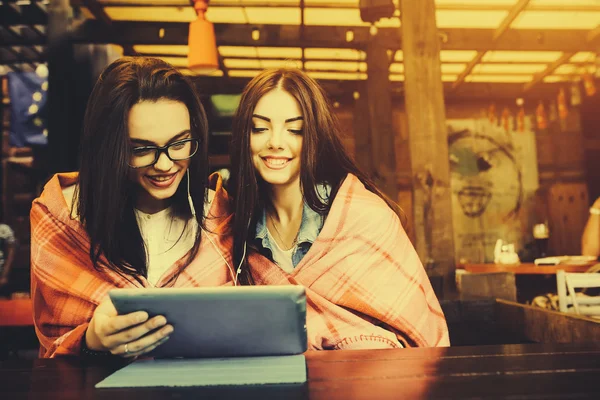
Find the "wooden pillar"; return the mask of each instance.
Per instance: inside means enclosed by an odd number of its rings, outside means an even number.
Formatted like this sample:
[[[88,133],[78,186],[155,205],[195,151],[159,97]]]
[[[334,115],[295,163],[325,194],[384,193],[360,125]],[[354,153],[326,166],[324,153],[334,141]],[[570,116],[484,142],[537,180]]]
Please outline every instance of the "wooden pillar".
[[[358,82],[358,98],[355,98],[355,109],[353,121],[353,128],[355,140],[355,159],[360,169],[370,177],[372,178],[374,173],[373,169],[371,153],[370,122],[368,117],[368,104],[366,87],[366,83]]]
[[[47,35],[48,39],[47,56],[49,73],[48,80],[48,132],[47,167],[50,173],[69,171],[76,169],[77,144],[74,144],[72,138],[79,138],[79,132],[74,132],[73,122],[75,117],[72,111],[76,103],[73,95],[75,83],[72,78],[75,72],[74,52],[69,33],[72,17],[72,11],[69,0],[51,0],[48,6],[48,16]]]
[[[405,107],[407,115],[413,184],[413,195],[414,225],[417,251],[426,268],[429,275],[444,275],[444,287],[451,290],[454,286],[454,269],[455,255],[453,235],[448,150],[444,100],[439,51],[440,45],[437,31],[434,0],[401,0],[402,36],[405,76]]]
[[[397,202],[398,194],[396,175],[396,167],[394,137],[394,132],[392,122],[392,111],[389,75],[389,61],[386,47],[381,44],[376,34],[371,39],[367,47],[367,61],[368,75],[366,87],[370,145],[370,165],[372,169],[371,176],[374,180],[377,187],[393,200]],[[357,155],[360,151],[357,146]]]

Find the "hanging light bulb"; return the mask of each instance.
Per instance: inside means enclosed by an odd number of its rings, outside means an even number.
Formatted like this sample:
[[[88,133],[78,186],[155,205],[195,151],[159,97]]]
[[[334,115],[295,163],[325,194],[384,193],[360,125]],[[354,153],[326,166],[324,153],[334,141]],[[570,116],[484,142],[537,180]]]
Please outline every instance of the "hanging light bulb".
[[[205,19],[205,15],[208,5],[208,0],[194,0],[194,5],[197,15],[197,19],[191,22],[189,28],[188,47],[189,45],[188,62],[188,68],[197,73],[208,73],[218,69],[218,56],[214,28],[213,24]]]
[[[253,40],[256,41],[260,40],[260,30],[258,28],[254,28],[251,35]]]

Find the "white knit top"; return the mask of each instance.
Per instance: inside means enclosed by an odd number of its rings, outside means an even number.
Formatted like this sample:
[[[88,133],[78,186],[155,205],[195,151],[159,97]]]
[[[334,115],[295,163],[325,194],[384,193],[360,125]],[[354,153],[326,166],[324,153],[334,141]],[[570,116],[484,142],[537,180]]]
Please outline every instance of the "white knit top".
[[[192,217],[186,227],[186,221],[181,218],[172,216],[171,207],[153,214],[148,214],[136,209],[135,210],[136,219],[143,239],[146,251],[148,271],[148,280],[152,285],[156,284],[167,270],[171,266],[187,253],[193,246],[198,227],[196,219]],[[62,190],[67,206],[70,212],[74,194],[75,184]],[[204,215],[206,216],[216,192],[209,189],[208,200],[204,206]],[[71,213],[72,217],[76,217],[76,213]]]

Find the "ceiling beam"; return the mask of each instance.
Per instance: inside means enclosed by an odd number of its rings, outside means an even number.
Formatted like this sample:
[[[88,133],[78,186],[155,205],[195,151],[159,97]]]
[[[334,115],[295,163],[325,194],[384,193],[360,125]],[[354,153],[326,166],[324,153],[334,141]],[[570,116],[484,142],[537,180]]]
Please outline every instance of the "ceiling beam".
[[[113,21],[104,10],[104,6],[100,4],[97,0],[80,0],[83,4],[99,22],[109,29],[112,29]],[[131,44],[122,44],[124,54],[131,55],[138,55]]]
[[[521,12],[522,10],[526,8],[530,0],[519,0],[511,9],[508,14],[501,23],[494,31],[492,37],[492,46],[488,49],[495,49],[495,45],[502,36],[507,32],[511,25]],[[478,52],[476,56],[467,66],[463,72],[459,76],[452,86],[452,89],[455,90],[463,83],[467,76],[471,74],[476,65],[480,62],[485,55],[487,51],[483,50]]]
[[[6,26],[17,25],[46,25],[48,20],[46,12],[37,5],[35,1],[30,4],[20,5],[4,1],[0,7],[0,25]]]
[[[20,64],[22,63],[32,65],[35,63],[41,63],[45,61],[38,57],[27,56],[20,54],[15,55],[15,53],[9,52],[12,56],[7,57],[3,54],[0,54],[0,65],[15,64]],[[2,49],[7,49],[6,47]]]
[[[224,56],[223,59],[232,60],[256,60],[275,61],[279,61],[283,62],[292,60],[297,61],[301,61],[301,58],[287,57],[269,57],[247,56]],[[327,62],[334,63],[338,62],[347,63],[366,63],[366,60],[348,59],[322,58],[311,58],[304,60],[307,62]],[[187,57],[186,55],[175,54],[161,53],[138,53],[141,55],[151,57],[159,57],[157,58],[168,57],[179,58],[183,59]],[[463,63],[457,63],[462,65]]]
[[[11,47],[4,47],[6,48],[2,48],[12,55],[14,59],[13,60],[9,60],[8,59],[6,63],[3,64],[18,64],[16,63],[25,64],[29,64],[34,70],[36,67],[36,65],[33,60],[30,60],[30,57],[25,56],[22,54],[23,48],[18,51]]]
[[[539,74],[535,76],[533,81],[525,85],[523,89],[524,93],[532,89],[534,86],[543,81],[545,77],[551,74],[559,67],[570,60],[572,56],[576,54],[576,52],[565,52],[559,59],[549,66],[546,70]],[[588,46],[594,47],[596,41],[600,36],[600,24],[593,30],[588,32],[586,38]]]
[[[437,10],[482,11],[506,11],[510,10],[511,5],[501,4],[486,4],[484,2],[477,4],[459,4],[461,3],[439,4],[435,5]],[[600,5],[556,4],[533,4],[527,8],[532,11],[552,11],[556,12],[569,11],[589,12],[590,11],[600,11]],[[189,6],[189,0],[171,0],[168,4],[164,3],[158,3],[152,0],[137,0],[134,4],[126,1],[116,1],[114,0],[104,4],[105,7],[182,7]],[[335,2],[324,0],[317,2],[313,1],[305,6],[307,8],[318,8],[357,9],[356,4]],[[244,6],[249,7],[257,7],[298,8],[298,4],[291,3],[289,4],[276,3],[265,0],[261,2],[253,2]],[[240,7],[240,5],[233,3],[210,4],[209,7],[221,8],[228,7]],[[71,6],[84,6],[84,0],[71,0]]]
[[[547,69],[540,73],[535,75],[532,81],[525,84],[523,88],[524,93],[532,89],[534,86],[543,81],[543,79],[551,74],[559,67],[563,64],[569,61],[570,58],[577,53],[573,52],[569,52],[564,54],[557,60],[549,65]]]
[[[522,11],[526,8],[530,1],[531,0],[519,0],[511,9],[508,14],[495,31],[492,39],[495,43],[510,27],[510,26]]]
[[[301,26],[285,25],[215,24],[217,45],[250,46],[350,48],[364,49],[370,39],[369,27],[309,26],[304,27],[304,40],[301,41]],[[545,51],[594,51],[597,49],[587,40],[588,30],[518,30],[510,29],[494,42],[493,38],[496,31],[492,29],[443,29],[449,40],[441,45],[443,50],[467,50],[486,51],[490,49],[501,50]],[[86,43],[145,44],[187,45],[189,27],[188,23],[167,22],[163,23],[151,22],[132,22],[112,21],[111,30],[94,20],[85,20],[73,33],[74,41]],[[400,29],[395,28],[380,28],[377,35],[384,45],[391,49],[401,49]],[[261,30],[259,41],[252,40],[252,31],[255,27]],[[354,40],[350,42],[345,41],[348,28],[354,31]],[[164,36],[160,38],[159,33],[160,28],[164,29]]]
[[[457,77],[456,81],[452,83],[452,90],[456,90],[465,80],[468,75],[470,75],[475,66],[480,62],[486,53],[486,51],[479,51],[476,55],[467,65],[461,74]]]
[[[592,30],[588,33],[587,38],[588,42],[592,43],[596,41],[599,37],[600,39],[600,25],[599,25],[594,29]]]
[[[100,21],[105,25],[110,26],[113,22],[106,12],[104,10],[104,6],[100,4],[95,0],[81,0],[82,6],[86,7],[95,18]],[[73,6],[73,2],[71,2],[71,6]]]
[[[593,42],[588,41],[589,30],[521,30],[509,29],[494,43],[493,39],[496,31],[492,29],[442,29],[448,37],[448,42],[442,44],[442,50],[468,50],[485,51],[493,48],[497,50],[550,51],[574,52],[598,50]],[[257,25],[261,32],[260,38],[257,42],[251,39],[252,30],[256,25],[215,24],[215,31],[218,45],[247,46],[332,47],[364,49],[369,39],[369,27],[353,27],[355,41],[346,43],[346,32],[349,27],[321,26],[306,26],[304,32],[305,39],[300,43],[300,27],[288,25]],[[82,43],[149,44],[187,44],[189,23],[181,23],[131,22],[113,21],[110,29],[97,20],[86,20],[74,30],[73,36],[76,41]],[[400,34],[398,28],[380,28],[378,35],[388,48],[398,50],[401,46]],[[26,38],[9,37],[0,44],[8,46],[21,45],[43,45],[46,41],[44,37]],[[161,38],[158,33],[160,28],[165,28],[165,35]]]

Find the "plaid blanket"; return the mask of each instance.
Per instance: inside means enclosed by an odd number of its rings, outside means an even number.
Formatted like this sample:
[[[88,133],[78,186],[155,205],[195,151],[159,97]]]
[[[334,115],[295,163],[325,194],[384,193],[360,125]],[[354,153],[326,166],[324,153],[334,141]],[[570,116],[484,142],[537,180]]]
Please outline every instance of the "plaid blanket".
[[[41,196],[33,202],[30,216],[31,222],[31,284],[35,329],[40,342],[40,357],[52,357],[63,355],[79,355],[82,338],[96,307],[112,288],[152,287],[144,278],[141,285],[133,279],[128,279],[106,268],[94,269],[89,255],[90,241],[84,228],[78,220],[72,219],[61,189],[77,183],[77,173],[56,174],[47,184]],[[185,256],[171,266],[157,283],[156,287],[164,287],[174,275],[180,273],[172,287],[219,286],[231,281],[230,273],[225,263],[203,232],[201,246],[197,256],[187,268],[180,272]],[[231,236],[223,233],[228,231],[231,215],[227,212],[228,198],[217,173],[210,177],[210,186],[216,192],[206,219],[206,225],[213,241],[230,263],[232,240]],[[108,262],[103,256],[100,261],[100,266],[106,266]]]
[[[355,176],[349,175],[343,183],[336,197],[320,234],[304,258],[290,275],[257,252],[251,252],[248,260],[256,283],[262,285],[298,284],[305,286],[307,293],[307,326],[310,349],[384,348],[420,346],[450,346],[445,318],[423,267],[398,218],[382,199],[366,189]]]

